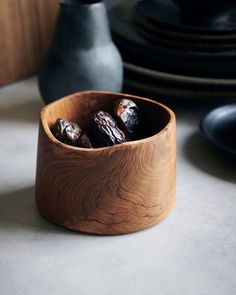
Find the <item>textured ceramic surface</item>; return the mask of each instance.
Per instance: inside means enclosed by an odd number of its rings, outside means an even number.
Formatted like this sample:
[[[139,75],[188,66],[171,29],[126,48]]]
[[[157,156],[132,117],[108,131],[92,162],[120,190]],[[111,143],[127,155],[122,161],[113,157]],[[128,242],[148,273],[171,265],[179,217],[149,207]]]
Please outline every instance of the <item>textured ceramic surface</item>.
[[[120,54],[111,39],[110,34],[106,10],[103,1],[97,1],[89,4],[77,2],[64,0],[61,5],[61,9],[54,37],[51,46],[46,54],[39,73],[39,88],[44,101],[48,103],[68,94],[73,93],[77,91],[94,89],[95,90],[120,91],[122,86],[123,74],[123,69]]]

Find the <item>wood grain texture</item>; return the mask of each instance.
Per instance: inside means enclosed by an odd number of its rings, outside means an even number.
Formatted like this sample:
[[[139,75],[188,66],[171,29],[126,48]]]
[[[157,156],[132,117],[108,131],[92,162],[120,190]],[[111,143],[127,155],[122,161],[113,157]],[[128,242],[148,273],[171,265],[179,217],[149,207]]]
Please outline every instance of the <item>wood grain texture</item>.
[[[0,58],[0,86],[10,82],[36,73],[38,69],[44,50],[49,44],[55,24],[59,7],[59,0],[0,0],[0,47],[1,51]]]
[[[176,128],[175,117],[172,111],[160,104],[150,100],[128,95],[103,92],[89,92],[77,93],[57,101],[42,109],[39,130],[36,182],[36,198],[38,207],[43,216],[55,223],[73,230],[99,234],[122,234],[137,231],[151,226],[162,220],[171,210],[175,198],[176,182]],[[94,149],[87,149],[68,146],[58,141],[52,134],[50,129],[58,117],[77,122],[85,129],[89,122],[89,115],[93,112],[99,110],[111,111],[114,101],[122,97],[126,97],[134,100],[144,114],[147,133],[147,137],[141,140],[129,142],[109,147]]]

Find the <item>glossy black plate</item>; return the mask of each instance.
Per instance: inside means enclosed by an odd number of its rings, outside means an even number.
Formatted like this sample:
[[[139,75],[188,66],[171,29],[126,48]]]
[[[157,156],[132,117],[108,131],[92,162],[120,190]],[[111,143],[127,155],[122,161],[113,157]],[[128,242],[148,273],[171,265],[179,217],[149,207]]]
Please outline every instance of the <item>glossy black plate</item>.
[[[222,151],[235,159],[236,159],[236,104],[234,103],[217,108],[213,110],[209,113],[202,119],[200,123],[200,127],[201,131],[207,140],[212,144]]]

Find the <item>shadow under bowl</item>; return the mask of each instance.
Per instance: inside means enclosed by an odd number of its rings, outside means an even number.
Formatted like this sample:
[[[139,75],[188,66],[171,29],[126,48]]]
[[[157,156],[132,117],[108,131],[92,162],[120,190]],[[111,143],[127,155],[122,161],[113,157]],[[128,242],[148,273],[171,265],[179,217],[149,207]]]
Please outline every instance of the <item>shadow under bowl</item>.
[[[102,234],[122,234],[137,231],[151,226],[162,220],[170,211],[174,203],[176,186],[176,126],[174,113],[164,105],[151,100],[126,94],[94,91],[88,91],[74,94],[61,99],[44,107],[41,112],[39,131],[36,180],[36,199],[39,210],[43,216],[55,223],[70,229],[89,233]],[[89,124],[89,119],[92,113],[99,110],[111,112],[115,101],[122,98],[132,99],[138,105],[144,116],[144,125],[145,135],[143,139],[128,142],[108,147],[89,149],[69,146],[58,141],[52,134],[50,130],[58,117],[77,122],[85,131]]]

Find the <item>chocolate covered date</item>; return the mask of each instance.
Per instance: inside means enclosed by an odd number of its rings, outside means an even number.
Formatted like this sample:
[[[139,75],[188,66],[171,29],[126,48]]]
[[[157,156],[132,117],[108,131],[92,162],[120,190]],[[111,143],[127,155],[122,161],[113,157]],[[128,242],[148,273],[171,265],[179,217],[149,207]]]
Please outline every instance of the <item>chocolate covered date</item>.
[[[138,129],[140,121],[140,114],[139,109],[135,103],[131,100],[127,99],[121,99],[117,101],[116,100],[114,107],[114,112],[115,118],[120,126],[125,132],[127,134],[129,138],[133,139],[137,138],[138,134]]]
[[[68,144],[74,146],[76,145],[76,143],[80,136],[82,132],[81,128],[75,123],[71,122],[68,121],[61,118],[58,118],[56,122],[52,128],[52,132],[55,137],[60,141],[66,144]]]
[[[126,141],[126,137],[123,131],[119,129],[116,122],[112,117],[111,115],[106,112],[102,111],[97,111],[92,117],[90,129],[90,137],[92,141],[96,147],[109,146],[117,144],[119,144]]]

